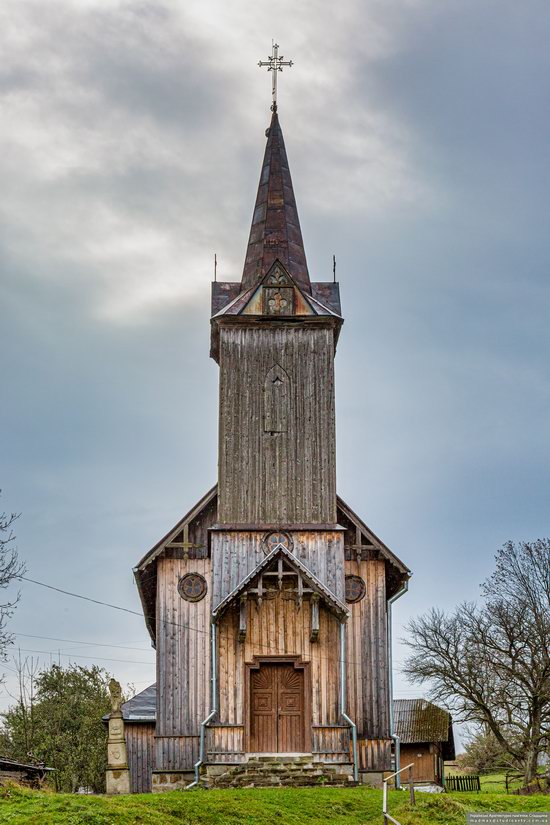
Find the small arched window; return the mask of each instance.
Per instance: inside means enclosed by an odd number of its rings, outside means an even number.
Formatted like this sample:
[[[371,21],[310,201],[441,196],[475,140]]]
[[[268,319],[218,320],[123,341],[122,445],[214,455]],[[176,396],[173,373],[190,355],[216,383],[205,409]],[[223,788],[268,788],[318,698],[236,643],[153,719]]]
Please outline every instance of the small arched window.
[[[282,367],[277,364],[268,372],[264,384],[264,431],[271,433],[283,433],[287,431],[288,423],[288,410],[290,391],[290,380],[288,375]]]

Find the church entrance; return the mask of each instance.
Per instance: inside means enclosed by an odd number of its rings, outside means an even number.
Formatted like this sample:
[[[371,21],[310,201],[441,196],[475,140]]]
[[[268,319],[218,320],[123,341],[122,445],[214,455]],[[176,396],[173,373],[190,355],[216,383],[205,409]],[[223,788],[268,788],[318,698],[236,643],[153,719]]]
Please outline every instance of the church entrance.
[[[250,671],[250,731],[249,750],[253,753],[302,753],[305,749],[305,687],[304,670],[295,668],[293,663],[286,662],[270,663],[261,663],[259,668]]]

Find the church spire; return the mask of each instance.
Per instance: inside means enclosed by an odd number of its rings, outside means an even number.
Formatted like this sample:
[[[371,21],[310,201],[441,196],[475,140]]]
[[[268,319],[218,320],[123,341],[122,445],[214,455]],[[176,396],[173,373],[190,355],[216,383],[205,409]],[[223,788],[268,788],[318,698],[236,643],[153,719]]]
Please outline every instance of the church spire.
[[[310,294],[311,288],[304,247],[283,136],[278,117],[276,104],[274,104],[270,128],[266,131],[267,141],[246,255],[241,287],[244,290],[257,284],[277,259],[283,264],[298,285]]]

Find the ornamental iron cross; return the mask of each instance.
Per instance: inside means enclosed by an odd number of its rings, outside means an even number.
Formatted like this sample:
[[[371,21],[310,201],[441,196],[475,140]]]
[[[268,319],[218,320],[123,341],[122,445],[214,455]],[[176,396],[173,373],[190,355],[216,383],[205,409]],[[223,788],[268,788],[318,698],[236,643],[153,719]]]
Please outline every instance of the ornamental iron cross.
[[[272,110],[277,111],[277,73],[283,71],[283,66],[291,67],[293,65],[293,61],[284,61],[283,56],[278,55],[279,45],[272,41],[272,55],[268,57],[268,61],[259,61],[258,66],[263,67],[268,66],[267,71],[272,71]]]

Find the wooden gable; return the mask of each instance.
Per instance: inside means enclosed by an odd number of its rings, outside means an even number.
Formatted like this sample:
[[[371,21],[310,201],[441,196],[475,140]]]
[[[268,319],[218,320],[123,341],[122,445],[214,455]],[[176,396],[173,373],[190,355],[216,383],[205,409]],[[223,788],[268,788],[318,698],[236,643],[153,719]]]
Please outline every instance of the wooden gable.
[[[209,557],[209,529],[217,520],[217,485],[215,485],[199,501],[176,525],[145,554],[133,571],[144,613],[146,625],[154,645],[156,640],[156,627],[155,623],[157,580],[157,561],[158,557],[203,559]]]
[[[176,558],[207,558],[210,554],[210,533],[217,520],[217,484],[142,558],[134,570],[134,575],[143,607],[146,624],[154,645],[155,641],[156,579],[156,561],[160,556]],[[367,526],[339,496],[337,506],[339,530],[344,529],[344,547],[346,559],[357,559],[358,555],[364,560],[378,558],[385,561],[387,597],[391,597],[410,575],[410,571],[400,560]],[[212,588],[214,604],[219,603],[266,558],[261,533],[251,531],[248,544],[238,558],[222,559],[221,565],[213,570]],[[344,601],[344,583],[331,559],[331,550],[329,546],[321,554],[308,549],[305,556],[299,559],[315,577],[342,602]]]
[[[282,590],[283,575],[287,575],[280,564],[272,573],[271,569],[276,561],[285,562],[299,577],[302,584],[302,594],[304,582],[307,589],[321,598],[330,610],[336,614],[340,620],[347,617],[349,611],[343,602],[311,572],[305,564],[283,545],[279,544],[247,575],[239,583],[221,602],[213,607],[212,614],[214,620],[218,618],[248,590],[253,589],[256,597],[262,598],[261,594],[264,590],[263,585],[259,583],[264,576],[272,575],[278,578],[277,587]]]
[[[340,313],[320,300],[321,291],[316,290],[316,296],[307,292],[298,285],[281,262],[277,259],[266,274],[256,285],[237,294],[227,284],[225,291],[226,303],[222,308],[218,309],[221,294],[220,285],[213,289],[213,301],[216,296],[216,311],[212,317],[217,318],[225,316],[260,316],[274,318],[313,316],[327,316],[341,319]],[[334,296],[327,296],[334,304]]]

